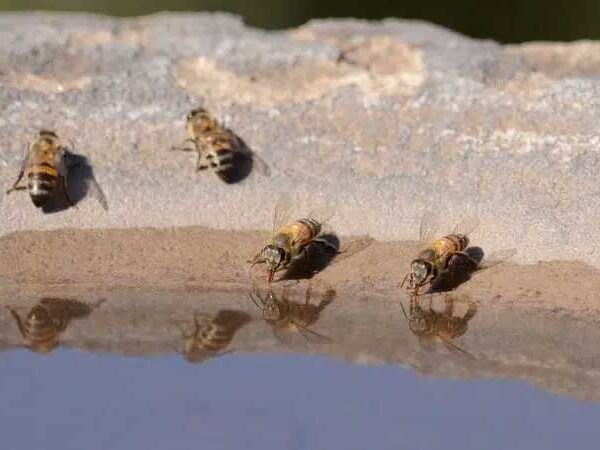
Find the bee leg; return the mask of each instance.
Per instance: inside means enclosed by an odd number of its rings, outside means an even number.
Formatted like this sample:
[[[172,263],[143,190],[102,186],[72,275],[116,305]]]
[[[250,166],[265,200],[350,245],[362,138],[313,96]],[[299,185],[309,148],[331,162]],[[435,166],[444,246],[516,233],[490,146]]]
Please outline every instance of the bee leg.
[[[287,302],[288,300],[288,290],[289,286],[287,283],[285,286],[284,284],[283,291],[281,296],[281,300],[284,302]]]
[[[252,293],[249,293],[249,296],[254,303],[258,308],[262,308],[261,307],[258,302],[254,297]],[[259,299],[262,305],[264,305],[264,301],[260,294],[256,293],[257,298]]]
[[[66,176],[61,176],[61,186],[63,193],[63,195],[68,204],[72,207],[76,207],[76,205],[73,201],[68,192],[68,188],[67,183]]]
[[[451,297],[450,298],[449,296],[445,298],[445,305],[444,314],[450,317],[453,315],[454,309],[454,302]]]
[[[195,142],[192,138],[188,138],[186,139],[176,146],[172,146],[169,151],[180,151],[191,152],[196,150],[195,145],[194,146]]]
[[[263,263],[266,261],[264,257],[262,255],[262,251],[261,251],[250,260],[247,261],[247,263],[251,264],[251,268],[252,267],[257,264]]]
[[[470,302],[468,306],[468,310],[467,311],[463,317],[463,320],[467,322],[473,318],[476,314],[478,309],[476,303],[472,302]]]
[[[193,333],[191,334],[186,333],[186,332],[182,325],[178,323],[176,325],[180,330],[181,334],[184,339],[188,339],[192,337],[193,337]]]
[[[7,195],[14,191],[19,190],[24,190],[28,188],[25,186],[19,186],[19,184],[23,178],[24,172],[25,171],[21,170],[18,175],[17,179],[14,183],[12,187],[6,191],[6,195]]]
[[[10,312],[17,324],[19,330],[22,337],[26,339],[26,335],[24,326],[21,319],[19,315],[13,308],[7,307],[6,307]]]
[[[402,282],[400,288],[402,289],[406,283],[406,282],[411,274],[412,273],[407,273]]]
[[[305,305],[309,305],[310,304],[310,300],[312,293],[312,286],[309,285],[306,291],[305,296]]]
[[[204,156],[202,152],[199,152],[198,155],[196,166],[196,172],[199,172],[208,169],[209,167],[213,167],[211,161],[212,155]],[[207,163],[207,159],[208,157],[208,161]]]

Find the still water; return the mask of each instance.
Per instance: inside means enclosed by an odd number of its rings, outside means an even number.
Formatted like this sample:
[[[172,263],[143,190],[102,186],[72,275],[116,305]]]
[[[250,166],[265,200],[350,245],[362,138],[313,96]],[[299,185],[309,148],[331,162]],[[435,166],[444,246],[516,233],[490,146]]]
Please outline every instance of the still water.
[[[557,318],[539,313],[534,316],[479,306],[477,311],[461,298],[456,300],[452,317],[467,317],[469,323],[451,338],[425,344],[409,327],[397,299],[368,297],[332,298],[330,293],[314,293],[308,302],[328,301],[304,337],[299,333],[275,329],[246,293],[214,292],[99,291],[90,288],[58,298],[31,292],[9,296],[0,312],[0,370],[2,374],[0,421],[4,449],[192,449],[402,449],[535,449],[596,448],[600,437],[600,389],[596,323],[559,321],[571,332],[557,340]],[[50,318],[55,335],[39,325],[31,327],[34,308],[36,318]],[[210,335],[212,344],[201,349],[191,344]],[[289,296],[298,304],[306,304],[304,291]],[[447,313],[448,301],[432,305],[439,314]]]

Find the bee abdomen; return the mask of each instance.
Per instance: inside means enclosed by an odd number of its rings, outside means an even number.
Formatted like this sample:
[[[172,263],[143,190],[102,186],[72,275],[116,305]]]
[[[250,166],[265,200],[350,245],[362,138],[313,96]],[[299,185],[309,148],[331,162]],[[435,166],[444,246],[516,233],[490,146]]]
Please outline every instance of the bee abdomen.
[[[37,207],[44,205],[52,194],[55,186],[58,174],[55,169],[48,165],[41,165],[33,168],[29,173],[28,190],[33,203]]]
[[[445,237],[447,239],[452,242],[456,249],[456,251],[462,251],[467,247],[469,243],[469,239],[468,236],[461,234],[453,234]]]
[[[311,236],[312,237],[308,240],[311,240],[319,234],[321,230],[321,224],[317,221],[316,220],[311,218],[306,218],[308,219],[301,219],[297,221],[302,224],[309,228]]]
[[[217,351],[223,349],[232,341],[233,335],[227,330],[213,324],[207,328],[201,336],[199,336],[201,344],[200,346],[205,350],[213,351]]]
[[[206,157],[213,159],[209,159],[211,166],[215,171],[220,172],[226,171],[230,169],[233,165],[233,159],[234,155],[232,150],[229,148],[220,148],[215,151],[214,154],[210,154]]]

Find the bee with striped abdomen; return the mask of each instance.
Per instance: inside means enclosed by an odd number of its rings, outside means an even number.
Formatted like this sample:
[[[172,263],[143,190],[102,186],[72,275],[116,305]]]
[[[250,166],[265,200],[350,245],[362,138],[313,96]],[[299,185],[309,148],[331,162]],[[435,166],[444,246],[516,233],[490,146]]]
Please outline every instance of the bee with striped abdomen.
[[[429,308],[425,309],[421,305],[418,297],[412,296],[410,300],[410,307],[408,315],[401,303],[402,309],[408,322],[410,331],[418,338],[421,345],[426,346],[432,343],[443,343],[449,350],[457,350],[472,357],[472,355],[452,342],[455,339],[464,335],[468,328],[468,323],[477,314],[477,305],[471,301],[467,301],[467,309],[463,316],[454,316],[455,299],[451,296],[445,296],[445,307],[443,311],[436,311],[432,306],[432,299],[430,298]]]
[[[259,253],[250,261],[251,267],[260,263],[265,263],[267,267],[267,282],[271,283],[277,270],[286,269],[292,260],[303,255],[305,248],[313,242],[321,232],[323,223],[328,219],[326,210],[318,213],[312,213],[305,217],[288,223],[291,200],[290,196],[284,195],[279,200],[275,208],[271,238]],[[329,244],[323,241],[324,246]],[[338,248],[332,249],[337,252]],[[316,217],[322,215],[325,217]]]
[[[469,244],[469,234],[475,230],[479,224],[478,218],[473,216],[461,220],[450,234],[440,238],[432,239],[435,231],[435,216],[426,213],[421,222],[419,241],[426,246],[411,263],[411,271],[403,280],[402,287],[408,279],[409,289],[413,290],[414,295],[418,295],[418,290],[423,286],[431,283],[438,277],[439,273],[447,269],[452,258],[457,256],[472,259],[465,251]],[[475,268],[477,263],[473,261]]]
[[[58,347],[60,334],[64,332],[71,320],[84,318],[90,315],[93,310],[102,304],[106,300],[101,300],[92,305],[70,299],[54,298],[42,298],[28,313],[24,320],[20,316],[15,308],[7,307],[14,319],[18,327],[20,333],[27,343],[26,347],[37,353],[46,354]]]
[[[311,292],[310,286],[306,291],[304,303],[297,303],[288,299],[287,286],[284,290],[281,297],[277,297],[273,290],[269,289],[266,295],[263,297],[255,286],[254,292],[249,293],[250,297],[257,307],[262,310],[263,318],[272,328],[274,333],[278,336],[282,333],[289,332],[298,332],[309,341],[322,343],[331,341],[329,338],[308,328],[319,320],[322,311],[336,298],[336,291],[330,288],[324,292],[318,305],[310,304]]]
[[[236,135],[217,121],[212,114],[203,108],[196,108],[189,113],[186,118],[186,126],[188,137],[180,146],[171,148],[175,150],[196,151],[198,155],[196,166],[196,171],[203,171],[209,169],[216,173],[222,180],[228,182],[230,173],[238,161],[243,149],[242,143]]]
[[[69,206],[75,206],[68,193],[67,186],[67,164],[65,160],[65,148],[54,131],[41,130],[35,140],[31,143],[24,159],[17,179],[13,185],[6,193],[7,195],[16,190],[28,190],[33,204],[37,207],[43,207],[57,189],[61,190]],[[27,179],[27,186],[19,185],[24,175]]]
[[[206,314],[195,313],[193,319],[193,327],[191,331],[187,331],[179,324],[182,335],[184,344],[181,352],[185,357],[187,361],[194,363],[201,363],[211,358],[222,356],[231,352],[233,350],[224,351],[230,344],[235,334],[243,325],[249,321],[249,316],[242,312],[227,310],[222,310],[213,316]]]

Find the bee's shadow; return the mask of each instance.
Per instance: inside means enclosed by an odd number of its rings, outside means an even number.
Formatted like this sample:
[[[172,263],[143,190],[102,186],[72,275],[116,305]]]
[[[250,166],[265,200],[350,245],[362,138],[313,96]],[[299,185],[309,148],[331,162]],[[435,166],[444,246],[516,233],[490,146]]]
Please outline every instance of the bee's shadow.
[[[283,276],[281,280],[291,280],[310,279],[323,270],[329,265],[340,252],[340,239],[335,233],[327,233],[321,235],[305,248],[304,254],[300,258],[293,260]]]
[[[233,152],[232,167],[226,171],[219,174],[222,181],[223,181],[227,184],[235,184],[240,182],[247,178],[256,167],[258,165],[262,172],[268,175],[268,169],[263,161],[258,159],[252,149],[248,146],[244,140],[232,131],[228,130],[235,138],[236,142],[236,151]]]
[[[67,178],[67,184],[68,196],[76,207],[84,198],[93,193],[95,198],[99,201],[102,207],[107,211],[108,207],[106,198],[95,178],[93,169],[89,162],[87,157],[74,153],[70,149],[65,152],[64,158],[68,169]],[[56,188],[54,194],[41,209],[45,213],[55,213],[63,211],[71,207],[63,190],[61,183],[59,183]]]
[[[427,293],[440,293],[454,290],[464,283],[470,280],[472,276],[478,269],[484,257],[484,252],[482,248],[478,247],[468,247],[465,251],[469,256],[469,258],[459,255],[453,256],[449,262],[447,270],[441,272],[432,284]]]

